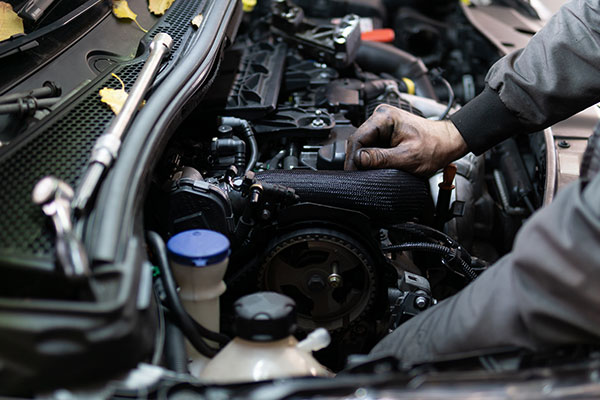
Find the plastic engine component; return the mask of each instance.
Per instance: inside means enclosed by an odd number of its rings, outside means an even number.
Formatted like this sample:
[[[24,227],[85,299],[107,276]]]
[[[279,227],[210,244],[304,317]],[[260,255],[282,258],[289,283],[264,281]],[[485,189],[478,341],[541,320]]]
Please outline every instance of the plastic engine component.
[[[261,342],[278,340],[287,337],[294,332],[296,325],[296,304],[292,299],[284,295],[272,292],[260,292],[241,297],[234,305],[236,315],[234,325],[236,335],[244,339]]]

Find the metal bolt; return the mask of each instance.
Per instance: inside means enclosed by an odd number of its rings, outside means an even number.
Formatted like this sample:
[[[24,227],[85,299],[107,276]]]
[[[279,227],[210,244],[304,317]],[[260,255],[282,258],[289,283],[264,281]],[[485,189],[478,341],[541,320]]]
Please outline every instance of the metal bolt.
[[[558,142],[558,146],[561,148],[568,148],[570,147],[570,143],[565,140],[562,140]]]
[[[336,43],[342,45],[346,43],[346,38],[343,36],[339,36],[334,39],[335,44]]]
[[[339,265],[336,261],[331,264],[332,269],[332,273],[328,276],[328,282],[331,288],[336,288],[342,285],[342,278],[340,274],[339,276],[338,269]]]
[[[267,220],[269,220],[271,216],[271,212],[269,210],[265,209],[264,209],[261,214],[261,218],[266,221]]]
[[[329,284],[332,288],[336,288],[340,286],[341,286],[342,281],[342,277],[340,275],[336,274],[332,274],[328,276],[328,280]]]
[[[229,125],[220,125],[218,128],[219,133],[223,135],[226,134],[230,134],[233,130],[233,128]]]
[[[314,127],[321,127],[325,125],[323,119],[319,118],[314,118],[311,124]]]
[[[415,299],[415,305],[418,309],[423,310],[427,305],[427,300],[425,297],[421,296],[420,296]]]

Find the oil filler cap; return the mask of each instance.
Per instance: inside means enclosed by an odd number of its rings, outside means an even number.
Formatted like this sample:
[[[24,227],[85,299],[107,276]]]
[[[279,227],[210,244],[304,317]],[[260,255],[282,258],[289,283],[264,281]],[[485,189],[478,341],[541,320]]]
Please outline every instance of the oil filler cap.
[[[296,304],[290,297],[273,292],[259,292],[239,298],[234,304],[235,314],[234,328],[236,336],[250,341],[263,342],[273,341],[283,339],[291,335],[296,330]]]
[[[222,261],[229,256],[230,250],[230,243],[226,236],[218,232],[201,229],[194,229],[181,232],[171,237],[167,244],[168,251],[171,259],[179,264],[200,267],[208,266]]]

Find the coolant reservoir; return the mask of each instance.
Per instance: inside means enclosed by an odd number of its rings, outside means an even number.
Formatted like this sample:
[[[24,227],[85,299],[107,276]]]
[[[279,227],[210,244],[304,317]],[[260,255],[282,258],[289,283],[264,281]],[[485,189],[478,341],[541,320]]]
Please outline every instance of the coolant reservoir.
[[[167,244],[172,270],[180,289],[179,294],[183,305],[188,313],[200,324],[212,331],[219,332],[220,328],[220,316],[219,297],[226,289],[223,279],[227,267],[230,250],[229,240],[222,234],[214,231],[197,229],[182,232],[171,237]],[[208,360],[205,356],[201,355],[190,343],[186,341],[186,347],[191,361],[189,368],[192,375],[197,376]]]
[[[296,328],[295,302],[286,296],[271,292],[260,292],[240,298],[234,305],[236,316],[234,328],[237,336],[209,362],[201,373],[200,378],[211,382],[228,383],[258,381],[278,378],[308,376],[332,376],[332,373],[316,361],[309,350],[298,346],[298,342],[291,334]]]

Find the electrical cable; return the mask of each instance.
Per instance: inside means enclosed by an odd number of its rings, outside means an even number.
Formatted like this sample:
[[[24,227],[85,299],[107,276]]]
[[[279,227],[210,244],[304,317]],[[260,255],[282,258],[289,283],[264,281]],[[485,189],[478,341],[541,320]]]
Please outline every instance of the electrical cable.
[[[449,82],[444,78],[441,75],[437,75],[435,79],[439,80],[447,88],[448,92],[448,101],[447,106],[443,113],[439,116],[439,120],[444,120],[448,115],[454,103],[455,99],[455,94],[453,89]]]
[[[153,290],[155,301],[157,307],[158,317],[158,322],[159,328],[158,333],[156,337],[156,342],[152,359],[151,364],[155,365],[159,364],[163,354],[165,346],[166,330],[166,323],[165,318],[164,311],[160,303],[160,299],[155,290]]]
[[[476,280],[477,275],[467,262],[460,258],[457,251],[455,250],[439,244],[423,242],[409,242],[398,245],[392,245],[382,248],[382,252],[403,251],[424,251],[438,254],[444,256],[450,257],[457,260],[465,275],[471,280]]]

